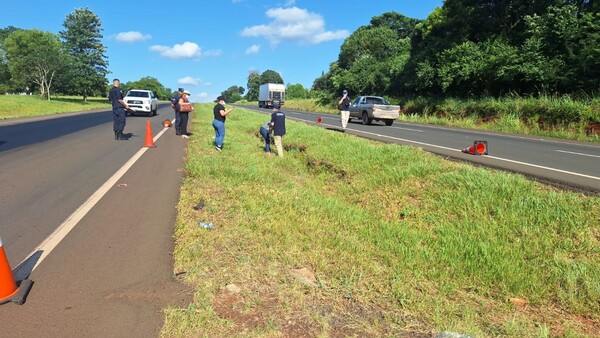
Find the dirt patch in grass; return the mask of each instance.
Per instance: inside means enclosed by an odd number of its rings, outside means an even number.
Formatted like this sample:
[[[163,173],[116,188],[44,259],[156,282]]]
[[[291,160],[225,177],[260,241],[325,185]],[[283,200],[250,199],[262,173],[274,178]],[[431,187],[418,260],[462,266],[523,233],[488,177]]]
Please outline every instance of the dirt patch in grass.
[[[307,162],[307,167],[312,170],[317,171],[322,171],[334,174],[339,178],[346,178],[348,175],[346,171],[342,169],[338,168],[330,162],[324,160],[320,160],[308,159]]]
[[[292,151],[297,151],[301,153],[305,153],[307,149],[308,148],[304,145],[288,144],[286,144],[285,146],[284,144],[284,149],[289,152]]]

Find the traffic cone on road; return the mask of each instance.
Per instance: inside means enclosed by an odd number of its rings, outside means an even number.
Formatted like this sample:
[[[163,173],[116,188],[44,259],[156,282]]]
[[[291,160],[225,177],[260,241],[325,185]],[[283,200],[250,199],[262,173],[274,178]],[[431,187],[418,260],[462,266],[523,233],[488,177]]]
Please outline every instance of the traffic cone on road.
[[[169,128],[172,124],[170,120],[167,119],[163,121],[163,125],[165,128]]]
[[[3,247],[1,239],[0,240],[0,304],[4,304],[9,302],[13,302],[20,305],[24,303],[27,294],[32,286],[32,282],[28,279],[21,281],[19,288],[17,285]]]
[[[146,132],[145,143],[144,147],[147,147],[152,148],[156,147],[153,140],[153,135],[150,120],[148,120],[147,123]]]
[[[474,145],[469,147],[462,150],[463,153],[467,153],[475,155],[486,155],[488,154],[487,141],[474,141]]]
[[[323,121],[324,120],[320,117],[318,117],[317,120],[318,123],[322,123]]]

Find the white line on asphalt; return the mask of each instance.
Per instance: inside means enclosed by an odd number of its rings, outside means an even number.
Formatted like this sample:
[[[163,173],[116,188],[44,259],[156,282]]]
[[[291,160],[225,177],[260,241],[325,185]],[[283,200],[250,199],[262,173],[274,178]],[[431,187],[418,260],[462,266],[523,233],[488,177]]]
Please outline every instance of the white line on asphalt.
[[[425,131],[421,130],[420,130],[408,128],[398,127],[395,126],[390,128],[396,129],[400,129],[404,130],[417,132],[421,132],[421,133]]]
[[[596,155],[587,154],[575,152],[559,150],[555,150],[558,152],[572,154],[583,156],[593,157],[600,158],[600,156]]]
[[[528,166],[566,174],[597,180],[600,180],[600,177],[593,176],[549,167],[534,164],[502,158],[493,156],[485,155],[485,157],[497,160]],[[356,129],[352,129],[353,132],[356,132],[386,138],[427,146],[451,151],[458,152],[463,152],[460,150],[456,149],[432,144],[421,142],[390,136],[379,134],[362,131]],[[334,127],[340,127],[338,126],[321,123],[323,125]],[[305,120],[298,119],[299,121],[306,122]]]
[[[141,157],[149,148],[143,147],[135,154],[78,208],[51,234],[43,241],[15,268],[13,273],[16,279],[25,279],[50,253],[100,200],[117,182]],[[40,253],[33,267],[30,266],[31,262],[27,261],[38,252]],[[168,128],[163,128],[153,139],[154,142],[165,133]]]

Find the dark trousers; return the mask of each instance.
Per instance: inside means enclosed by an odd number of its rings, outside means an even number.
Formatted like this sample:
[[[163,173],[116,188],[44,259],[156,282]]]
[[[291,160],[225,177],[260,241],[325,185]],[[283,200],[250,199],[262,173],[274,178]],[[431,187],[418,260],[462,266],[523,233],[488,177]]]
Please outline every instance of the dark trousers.
[[[181,114],[179,110],[177,108],[175,111],[175,129],[180,129],[181,118],[180,115]]]
[[[188,134],[187,127],[189,117],[189,113],[187,112],[180,112],[180,124],[179,129],[181,130],[181,134],[184,135]]]
[[[113,130],[117,132],[123,132],[124,129],[126,124],[126,113],[125,108],[113,108],[113,118],[114,116]]]

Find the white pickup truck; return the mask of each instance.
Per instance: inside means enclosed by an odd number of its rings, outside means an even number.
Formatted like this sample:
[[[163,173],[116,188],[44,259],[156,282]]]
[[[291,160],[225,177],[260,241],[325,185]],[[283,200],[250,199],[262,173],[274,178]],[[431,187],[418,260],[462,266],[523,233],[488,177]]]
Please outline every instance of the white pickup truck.
[[[361,119],[363,124],[367,125],[372,123],[373,120],[378,121],[383,121],[387,126],[391,126],[395,120],[399,118],[400,114],[400,106],[396,105],[390,105],[383,97],[373,96],[359,96],[352,104],[349,108],[350,115],[350,119],[354,118]]]

